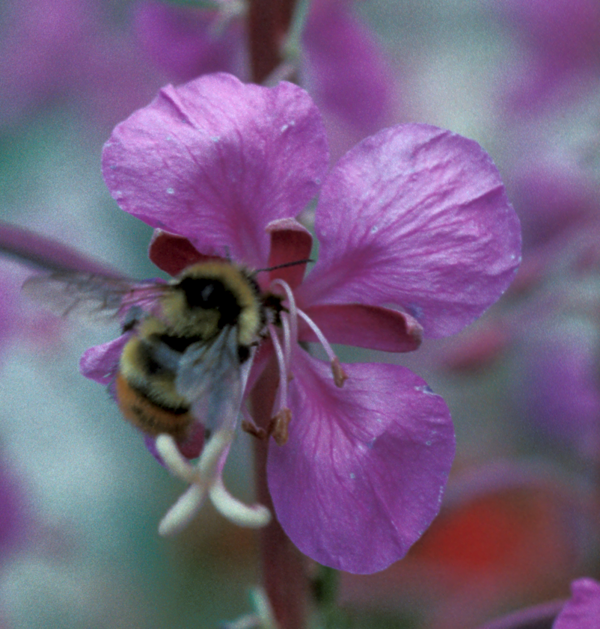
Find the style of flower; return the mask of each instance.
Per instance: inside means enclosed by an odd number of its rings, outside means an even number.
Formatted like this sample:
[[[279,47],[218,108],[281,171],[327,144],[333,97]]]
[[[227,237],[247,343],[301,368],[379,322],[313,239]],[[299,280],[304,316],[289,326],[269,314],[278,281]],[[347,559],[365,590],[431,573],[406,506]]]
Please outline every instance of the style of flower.
[[[300,550],[321,563],[358,574],[379,571],[404,555],[437,514],[455,448],[449,410],[422,379],[400,365],[373,363],[340,364],[330,344],[339,343],[392,352],[415,350],[424,336],[434,338],[453,334],[478,317],[508,287],[519,262],[520,230],[497,171],[487,154],[473,141],[432,126],[416,124],[388,128],[356,145],[329,173],[327,143],[319,112],[306,91],[285,81],[272,88],[244,84],[229,74],[207,75],[179,87],[166,86],[152,103],[116,127],[102,154],[106,184],[121,208],[157,229],[149,255],[158,266],[172,274],[205,257],[222,257],[258,270],[307,259],[312,246],[312,235],[294,219],[318,193],[314,228],[320,244],[318,261],[304,280],[304,263],[256,274],[262,289],[280,294],[285,308],[280,326],[272,325],[245,373],[244,398],[272,387],[276,392],[274,408],[258,409],[267,396],[253,397],[253,418],[246,416],[245,428],[263,436],[272,431],[267,467],[269,488],[278,521]],[[224,489],[220,475],[236,428],[237,417],[223,419],[194,465],[186,460],[170,436],[157,437],[156,447],[167,466],[191,485],[162,524],[163,533],[177,530],[191,518],[207,494],[232,520],[258,526],[267,520],[263,509],[239,504]],[[124,337],[84,354],[82,373],[106,383],[112,382]],[[320,360],[307,353],[298,343],[321,343],[330,362]]]

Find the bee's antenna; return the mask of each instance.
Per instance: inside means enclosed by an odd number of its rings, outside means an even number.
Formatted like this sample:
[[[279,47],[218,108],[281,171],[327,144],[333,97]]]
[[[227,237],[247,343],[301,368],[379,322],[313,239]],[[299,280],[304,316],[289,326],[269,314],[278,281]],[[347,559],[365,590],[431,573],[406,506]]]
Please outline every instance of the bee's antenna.
[[[256,270],[256,273],[261,272],[267,272],[279,269],[307,263],[312,263],[315,261],[311,259],[305,259],[296,261],[285,263],[271,267]]]

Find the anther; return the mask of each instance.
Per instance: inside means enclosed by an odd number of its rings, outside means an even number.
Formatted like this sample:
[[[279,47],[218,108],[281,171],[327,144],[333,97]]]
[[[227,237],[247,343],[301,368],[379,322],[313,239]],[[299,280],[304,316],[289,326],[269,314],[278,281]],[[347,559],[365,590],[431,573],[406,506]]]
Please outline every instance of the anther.
[[[242,430],[255,437],[261,440],[264,440],[268,438],[269,434],[264,428],[257,426],[252,422],[246,419],[242,421],[241,426]]]
[[[341,388],[348,377],[344,371],[339,360],[322,332],[312,319],[302,311],[298,310],[298,315],[307,323],[323,347],[330,361],[335,385]]]
[[[335,385],[339,388],[343,387],[344,383],[348,378],[347,374],[345,373],[339,360],[336,356],[331,362],[331,367]]]
[[[271,420],[269,427],[269,432],[273,437],[277,445],[281,446],[287,443],[289,436],[288,427],[292,417],[291,409],[287,408],[281,408],[278,412]]]

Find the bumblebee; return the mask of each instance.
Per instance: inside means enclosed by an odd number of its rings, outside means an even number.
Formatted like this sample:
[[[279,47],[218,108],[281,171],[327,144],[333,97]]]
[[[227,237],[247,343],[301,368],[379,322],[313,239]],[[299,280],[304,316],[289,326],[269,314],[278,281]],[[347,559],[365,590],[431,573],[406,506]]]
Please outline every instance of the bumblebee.
[[[264,336],[268,323],[276,323],[282,310],[281,299],[275,295],[262,292],[252,271],[224,260],[193,264],[168,283],[156,281],[136,282],[98,275],[62,272],[31,278],[24,284],[24,290],[49,304],[60,314],[83,313],[87,316],[98,314],[120,318],[124,332],[131,333],[121,354],[114,386],[115,397],[123,416],[147,435],[166,433],[178,440],[184,440],[192,423],[198,419],[209,431],[233,413],[237,417],[243,394],[242,368]]]

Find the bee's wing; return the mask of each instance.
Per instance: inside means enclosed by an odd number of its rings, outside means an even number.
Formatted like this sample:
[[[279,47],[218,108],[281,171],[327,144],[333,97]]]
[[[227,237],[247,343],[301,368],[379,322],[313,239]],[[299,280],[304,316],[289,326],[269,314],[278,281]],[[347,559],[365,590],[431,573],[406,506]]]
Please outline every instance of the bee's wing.
[[[181,358],[176,383],[179,394],[190,400],[193,414],[207,429],[214,431],[227,425],[232,428],[236,421],[241,407],[243,391],[240,362],[238,354],[237,327],[227,325],[211,343],[203,341],[190,345]]]
[[[164,290],[165,285],[152,281],[142,282],[94,274],[71,272],[57,272],[49,275],[40,275],[32,277],[25,281],[23,288],[24,293],[39,302],[55,314],[62,316],[75,315],[93,319],[109,319],[125,312],[134,305],[141,305],[145,300],[152,301]]]

